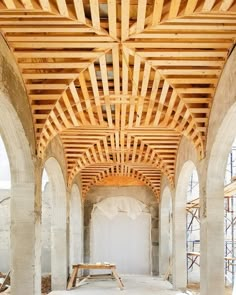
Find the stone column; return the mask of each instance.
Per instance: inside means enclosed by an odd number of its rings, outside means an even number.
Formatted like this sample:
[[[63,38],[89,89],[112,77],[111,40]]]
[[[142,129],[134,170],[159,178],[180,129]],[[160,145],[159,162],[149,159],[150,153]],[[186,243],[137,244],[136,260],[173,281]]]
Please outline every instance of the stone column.
[[[51,260],[52,282],[52,290],[65,290],[67,282],[67,244],[66,221],[66,195],[65,190],[63,194],[63,192],[53,195],[52,218],[52,223],[51,230],[52,236],[51,245]]]
[[[63,173],[60,165],[56,158],[51,157],[46,160],[45,165],[51,188],[52,199],[51,224],[51,276],[52,290],[65,290],[67,282],[67,199],[66,186]]]
[[[11,294],[16,295],[37,295],[41,294],[39,276],[40,263],[36,255],[36,249],[38,249],[40,244],[37,238],[38,232],[38,218],[35,218],[34,207],[34,199],[35,187],[34,183],[24,183],[20,184],[13,184],[12,187],[11,210]]]
[[[67,276],[69,276],[71,267],[70,266],[71,262],[70,264],[70,212],[71,208],[70,207],[71,192],[68,187],[66,191],[66,236],[67,254]]]
[[[225,295],[224,278],[224,197],[223,180],[219,188],[220,179],[208,179],[208,182],[217,182],[214,184],[209,185],[214,189],[206,193],[206,187],[201,188],[201,246],[200,269],[200,281],[201,295],[207,295],[211,294],[218,295]]]
[[[170,266],[170,260],[169,262],[171,252],[170,249],[170,203],[168,207],[168,201],[171,202],[171,200],[169,200],[169,196],[165,194],[163,194],[161,202],[160,206],[160,210],[159,217],[160,215],[159,230],[160,228],[159,235],[159,274],[160,276],[164,276],[168,270]],[[166,198],[165,201],[163,198]]]
[[[52,290],[64,290],[66,289],[67,279],[67,258],[66,237],[66,227],[64,228],[59,228],[56,226],[52,226],[52,250],[51,255],[52,283]]]
[[[70,266],[74,264],[77,264],[83,262],[82,252],[83,246],[82,236],[83,228],[83,223],[81,205],[81,199],[79,190],[77,186],[78,185],[73,185],[71,192],[70,207]]]
[[[41,164],[42,164],[40,159],[35,159],[34,164],[35,162],[35,195],[34,202],[35,224],[35,249],[34,247],[35,255],[35,287],[34,294],[37,295],[41,295],[41,273],[42,275],[41,266],[41,228],[42,206],[42,193],[41,189],[42,183],[42,168]]]
[[[172,209],[173,207],[173,285],[175,289],[179,289],[185,292],[187,284],[187,266],[186,243],[186,205],[184,201],[176,202],[176,192],[175,194],[173,204]],[[182,198],[183,200],[186,198]]]

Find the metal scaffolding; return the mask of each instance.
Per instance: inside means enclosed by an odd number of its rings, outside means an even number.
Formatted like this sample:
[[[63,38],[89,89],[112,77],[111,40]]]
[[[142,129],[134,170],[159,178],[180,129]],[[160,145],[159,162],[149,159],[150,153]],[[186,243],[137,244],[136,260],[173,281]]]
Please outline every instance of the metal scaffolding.
[[[233,286],[235,278],[236,266],[236,260],[235,256],[236,252],[236,183],[236,146],[235,143],[229,155],[226,171],[225,178],[224,199],[224,203],[225,241],[225,281],[226,285],[231,285]],[[186,230],[187,234],[187,258],[188,256],[187,262],[188,272],[193,271],[194,266],[200,266],[200,209],[199,198],[191,199],[187,202],[186,211],[187,226]],[[196,178],[192,176],[190,180],[189,187],[188,196],[189,194],[192,198],[194,194],[193,192],[197,185]]]
[[[186,218],[186,223],[187,227],[186,230],[187,236],[186,240],[187,244],[187,253],[188,253],[187,257],[188,279],[188,281],[191,273],[192,280],[194,276],[196,281],[199,276],[199,271],[198,267],[200,266],[200,216],[199,193],[199,184],[197,172],[198,171],[194,170],[191,176],[189,183],[187,195]]]
[[[187,203],[186,209],[187,217],[186,215],[187,221],[187,253],[188,253],[187,257],[187,261],[188,277],[189,277],[190,272],[193,272],[195,266],[200,266],[200,209],[199,198],[197,198]]]
[[[236,193],[236,147],[235,143],[234,143],[228,158],[225,177],[225,190],[224,194],[225,212],[224,216],[225,224],[225,276],[226,284],[234,284],[235,278],[235,264],[236,242],[236,229],[235,225],[236,221],[236,201],[235,203]]]

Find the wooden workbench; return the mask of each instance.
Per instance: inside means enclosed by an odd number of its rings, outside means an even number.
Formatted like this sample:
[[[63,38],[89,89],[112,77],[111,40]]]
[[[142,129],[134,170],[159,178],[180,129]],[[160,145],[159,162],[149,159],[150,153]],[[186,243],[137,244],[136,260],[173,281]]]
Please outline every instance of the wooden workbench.
[[[89,279],[96,279],[100,278],[104,279],[104,278],[108,279],[108,278],[112,279],[116,279],[117,282],[120,289],[122,290],[124,287],[123,283],[116,270],[116,265],[112,264],[76,264],[78,265],[73,265],[73,270],[72,274],[68,283],[67,290],[69,290],[73,287],[75,286],[76,280],[79,270],[85,269],[90,270],[110,270],[111,272],[110,274],[106,274],[102,275],[101,274],[97,275],[89,275],[85,277],[79,277],[80,281],[78,286],[80,286],[82,282],[84,282]]]

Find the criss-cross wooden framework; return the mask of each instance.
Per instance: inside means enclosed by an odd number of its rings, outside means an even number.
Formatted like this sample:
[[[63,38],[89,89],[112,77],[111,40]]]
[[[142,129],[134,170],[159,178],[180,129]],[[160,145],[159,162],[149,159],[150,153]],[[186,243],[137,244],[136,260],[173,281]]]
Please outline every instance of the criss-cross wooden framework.
[[[161,175],[164,173],[173,185],[176,157],[181,136],[186,136],[192,141],[200,157],[204,157],[204,153],[209,115],[214,94],[221,72],[235,41],[236,33],[236,1],[232,0],[0,0],[0,29],[11,49],[22,73],[32,110],[38,147],[38,156],[43,157],[48,144],[57,134],[63,142],[68,171],[68,183],[72,182],[75,175],[81,173],[84,197],[90,187],[109,175],[134,177],[141,180],[152,188],[157,197],[159,196]]]

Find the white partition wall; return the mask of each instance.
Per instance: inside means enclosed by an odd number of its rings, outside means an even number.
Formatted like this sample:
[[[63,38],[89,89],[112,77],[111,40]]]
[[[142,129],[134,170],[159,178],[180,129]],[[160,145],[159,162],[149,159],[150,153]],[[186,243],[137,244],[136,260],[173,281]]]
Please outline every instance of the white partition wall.
[[[93,211],[91,221],[91,256],[90,261],[94,263],[99,262],[104,262],[115,263],[119,272],[125,274],[151,274],[151,217],[149,213],[143,211],[141,207],[137,207],[143,204],[142,203],[132,198],[121,198],[110,198],[103,201],[104,203],[113,199],[114,202],[110,202],[109,206],[96,207]],[[127,208],[125,204],[127,200],[133,203],[132,206],[130,202]]]

